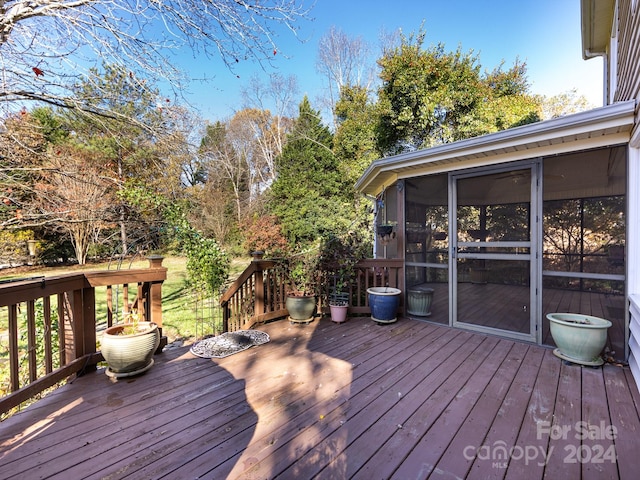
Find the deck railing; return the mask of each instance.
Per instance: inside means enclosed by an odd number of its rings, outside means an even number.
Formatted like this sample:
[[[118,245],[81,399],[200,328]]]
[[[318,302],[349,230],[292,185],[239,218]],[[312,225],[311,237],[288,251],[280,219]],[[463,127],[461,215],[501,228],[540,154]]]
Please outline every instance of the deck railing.
[[[285,305],[288,275],[285,262],[274,260],[264,260],[257,256],[239,277],[235,280],[221,297],[220,302],[223,313],[223,330],[227,332],[250,328],[256,324],[283,317],[288,314]]]
[[[5,413],[27,400],[71,376],[95,369],[98,362],[104,360],[98,349],[97,316],[104,321],[104,327],[111,326],[120,314],[135,309],[146,321],[153,321],[162,329],[162,283],[166,280],[167,270],[162,264],[162,257],[149,257],[149,268],[112,271],[79,272],[57,276],[31,278],[0,283],[0,314],[6,314],[8,330],[1,334],[7,338],[8,347],[9,393],[0,399],[0,414]],[[96,312],[96,287],[105,287],[106,303],[106,312]],[[130,283],[137,286],[131,300],[129,289]],[[167,343],[164,336],[160,348]]]
[[[49,277],[39,277],[0,283],[0,315],[6,315],[8,330],[0,333],[8,345],[8,359],[2,360],[8,363],[9,379],[8,394],[0,399],[0,415],[8,411],[67,378],[93,370],[103,358],[98,348],[98,325],[111,326],[119,316],[131,309],[137,309],[144,320],[155,322],[162,330],[162,298],[161,287],[168,273],[160,258],[150,258],[149,269],[83,272]],[[288,286],[286,262],[256,258],[221,297],[225,332],[249,328],[257,324],[288,316],[285,303]],[[368,259],[358,262],[356,280],[351,286],[349,312],[353,314],[365,314],[370,312],[366,290],[373,286],[390,286],[402,288],[403,264],[401,260]],[[318,305],[318,312],[326,312],[331,282],[325,279]],[[96,290],[104,286],[106,312],[96,312]],[[132,293],[128,286],[132,284],[137,285]],[[160,348],[167,344],[164,336]]]
[[[289,289],[286,262],[256,258],[221,297],[220,303],[223,311],[224,331],[233,331],[250,328],[259,323],[284,317],[288,315],[285,304],[286,294]],[[366,314],[370,312],[366,291],[369,287],[380,286],[403,287],[403,260],[368,259],[357,262],[355,281],[350,287],[349,296],[349,314]],[[324,277],[320,271],[320,278],[325,278],[321,283],[321,293],[318,304],[318,311],[324,313],[328,311],[328,296],[333,287],[332,279]]]
[[[404,264],[402,260],[392,259],[367,259],[359,261],[356,265],[356,278],[354,283],[350,285],[349,292],[349,314],[370,314],[371,310],[368,301],[367,289],[373,287],[388,286],[403,289],[404,269]],[[332,288],[332,282],[329,278],[323,285],[321,300],[324,313],[328,308],[328,295]]]

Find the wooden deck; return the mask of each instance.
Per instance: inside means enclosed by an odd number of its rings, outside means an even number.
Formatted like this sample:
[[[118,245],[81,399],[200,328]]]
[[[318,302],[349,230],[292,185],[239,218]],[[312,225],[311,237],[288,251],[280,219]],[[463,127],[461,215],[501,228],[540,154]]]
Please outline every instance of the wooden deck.
[[[301,327],[282,320],[259,327],[270,334],[271,342],[221,360],[196,359],[186,348],[166,350],[147,374],[126,380],[112,381],[101,370],[81,377],[0,424],[0,478],[116,479],[197,478],[297,479],[464,478],[636,479],[640,467],[640,394],[627,368],[609,364],[596,370],[563,363],[546,348],[458,330],[415,320],[401,319],[395,324],[380,326],[364,318],[354,318],[339,326],[325,319]]]

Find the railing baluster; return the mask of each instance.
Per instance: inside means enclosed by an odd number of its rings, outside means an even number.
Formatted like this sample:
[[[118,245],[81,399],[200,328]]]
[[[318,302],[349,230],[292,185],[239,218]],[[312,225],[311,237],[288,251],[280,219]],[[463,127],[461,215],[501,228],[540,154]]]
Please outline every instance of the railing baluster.
[[[113,326],[113,318],[114,314],[113,309],[113,290],[111,285],[107,285],[106,289],[107,317],[107,327]]]
[[[27,352],[29,375],[29,382],[34,382],[37,378],[37,356],[36,333],[35,310],[35,301],[30,299],[27,303]]]
[[[9,348],[10,379],[11,387],[11,391],[14,392],[20,388],[19,373],[18,329],[18,308],[17,304],[12,304],[8,306]]]
[[[129,312],[129,287],[128,283],[126,283],[122,285],[123,291],[123,314]],[[116,308],[116,324],[118,320],[117,315],[118,312]]]
[[[51,303],[50,296],[43,297],[43,310],[44,332],[44,353],[45,371],[47,374],[52,372],[53,368],[53,360],[52,337]]]
[[[57,294],[57,307],[59,327],[58,326],[59,348],[59,361],[61,366],[65,366],[67,363],[66,358],[67,360],[66,351],[67,337],[66,333],[68,328],[68,324],[65,313],[66,312],[65,305],[65,298],[66,298],[64,293]]]

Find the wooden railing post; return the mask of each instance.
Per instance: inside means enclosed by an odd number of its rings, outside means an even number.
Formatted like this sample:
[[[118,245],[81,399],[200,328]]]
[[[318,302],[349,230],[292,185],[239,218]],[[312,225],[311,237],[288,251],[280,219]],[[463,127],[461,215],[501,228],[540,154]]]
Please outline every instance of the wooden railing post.
[[[76,353],[76,358],[96,353],[97,336],[96,329],[95,289],[92,287],[87,287],[80,291],[82,298],[82,321],[81,338],[76,337],[76,341],[82,344],[82,355]],[[92,362],[87,362],[81,373],[85,373],[88,371],[96,370],[96,363]]]
[[[252,262],[256,263],[255,274],[255,291],[254,312],[254,316],[257,317],[265,312],[264,283],[264,272],[261,263],[264,253],[260,251],[252,252],[253,259]]]
[[[83,316],[84,311],[83,298],[83,290],[74,290],[71,295],[71,322],[73,334],[72,360],[82,357],[85,353],[84,351],[85,347],[84,343],[85,327]]]
[[[15,392],[20,388],[19,373],[18,342],[18,313],[16,303],[8,306],[9,338],[9,356],[11,392]]]
[[[163,347],[167,345],[168,341],[167,337],[163,335],[162,330],[163,325],[162,312],[162,287],[163,281],[153,281],[146,284],[148,286],[146,294],[145,308],[146,319],[157,324],[161,339],[160,344],[156,353],[162,352]],[[162,264],[164,257],[159,255],[150,255],[148,257],[150,269],[167,269]]]

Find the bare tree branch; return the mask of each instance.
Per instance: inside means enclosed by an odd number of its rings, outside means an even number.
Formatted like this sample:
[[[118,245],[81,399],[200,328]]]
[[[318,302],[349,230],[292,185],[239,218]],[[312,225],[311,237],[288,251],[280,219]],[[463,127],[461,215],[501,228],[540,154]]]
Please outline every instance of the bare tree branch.
[[[277,42],[280,33],[297,33],[298,22],[306,18],[308,11],[298,0],[253,1],[231,0],[0,0],[0,100],[6,111],[23,101],[41,101],[58,107],[83,108],[73,100],[73,86],[90,78],[88,70],[102,64],[111,64],[130,71],[142,82],[149,78],[153,83],[163,80],[178,94],[188,78],[172,62],[172,53],[186,48],[209,57],[221,57],[231,71],[237,63],[251,60],[267,65],[278,51]]]

